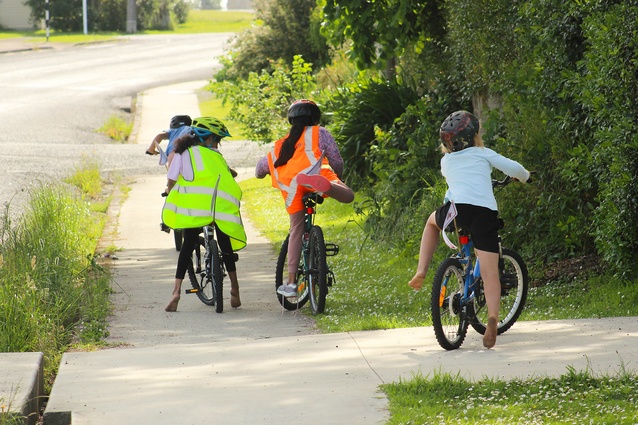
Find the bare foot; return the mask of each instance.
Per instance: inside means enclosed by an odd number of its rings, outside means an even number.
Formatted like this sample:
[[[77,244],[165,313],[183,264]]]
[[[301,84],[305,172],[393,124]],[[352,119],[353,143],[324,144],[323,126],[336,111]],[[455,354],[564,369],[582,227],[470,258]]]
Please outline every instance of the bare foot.
[[[496,318],[488,318],[488,322],[485,333],[483,339],[483,343],[484,347],[488,349],[492,348],[495,344],[497,335],[497,326],[498,322]]]
[[[231,295],[230,304],[232,308],[237,308],[241,306],[241,301],[239,295],[239,291],[238,288],[235,292],[235,290],[231,290],[230,295]]]
[[[425,277],[420,275],[416,275],[410,280],[409,285],[410,287],[417,291],[421,289],[422,288]]]
[[[175,295],[174,295],[168,305],[166,306],[165,311],[168,312],[173,312],[177,311],[177,308],[180,298],[179,294]]]

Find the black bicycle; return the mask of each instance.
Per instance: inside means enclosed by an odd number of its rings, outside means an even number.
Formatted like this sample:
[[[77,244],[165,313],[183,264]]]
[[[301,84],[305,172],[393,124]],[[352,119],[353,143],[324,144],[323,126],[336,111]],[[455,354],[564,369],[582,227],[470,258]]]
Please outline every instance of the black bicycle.
[[[487,312],[483,283],[480,273],[479,262],[474,253],[471,235],[464,229],[459,229],[459,237],[460,249],[458,253],[443,260],[437,269],[433,282],[431,297],[431,306],[433,326],[436,338],[442,348],[449,350],[457,349],[462,345],[469,325],[482,335],[486,332]],[[499,272],[501,287],[501,318],[496,329],[499,335],[505,332],[516,322],[523,310],[526,301],[528,289],[528,273],[525,263],[519,254],[501,246],[501,239],[499,235]],[[507,186],[513,179],[507,176],[502,182],[494,180],[491,185],[495,188]]]
[[[202,233],[199,237],[192,255],[192,261],[187,270],[192,289],[187,289],[184,291],[188,294],[195,293],[204,304],[214,306],[217,313],[223,313],[223,280],[226,275],[225,267],[222,257],[221,251],[214,236],[214,227],[211,225],[202,227]],[[234,253],[236,261],[239,257]]]
[[[332,243],[325,243],[323,232],[320,226],[313,224],[317,205],[323,203],[324,198],[315,193],[308,193],[302,198],[305,208],[304,230],[302,242],[302,251],[298,270],[296,275],[297,297],[286,297],[280,294],[276,293],[278,300],[284,308],[291,311],[301,308],[310,300],[313,314],[320,314],[324,312],[328,291],[335,281],[334,274],[327,263],[326,257],[333,256],[339,252],[339,247]],[[288,235],[282,244],[277,263],[275,281],[275,292],[287,279],[287,255],[290,234]]]

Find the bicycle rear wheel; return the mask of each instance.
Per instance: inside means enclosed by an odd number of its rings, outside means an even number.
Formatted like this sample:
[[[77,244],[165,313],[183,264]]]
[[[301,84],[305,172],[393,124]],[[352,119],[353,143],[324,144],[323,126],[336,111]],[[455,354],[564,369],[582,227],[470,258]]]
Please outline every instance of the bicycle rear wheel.
[[[198,241],[192,254],[192,261],[189,265],[187,271],[192,288],[195,289],[198,297],[204,304],[212,306],[215,302],[214,298],[213,287],[210,280],[206,278],[205,270],[202,269],[202,259],[205,263],[205,246],[204,237],[200,235]]]
[[[529,281],[527,268],[519,254],[509,249],[504,248],[503,253],[504,267],[500,274],[501,288],[501,296],[499,314],[500,319],[497,330],[497,334],[502,334],[512,327],[522,312],[525,304],[528,290]],[[481,280],[481,295],[474,300],[474,309],[476,312],[475,320],[472,320],[471,325],[477,332],[483,335],[485,333],[488,316],[483,290],[483,283]]]
[[[324,312],[327,293],[328,293],[327,278],[326,253],[325,243],[322,229],[318,226],[312,226],[309,237],[308,283],[310,294],[311,309],[314,314],[320,314]]]
[[[275,283],[275,293],[279,302],[285,309],[290,311],[299,309],[305,305],[308,300],[309,294],[308,286],[302,268],[300,267],[296,277],[296,281],[298,290],[298,296],[288,298],[276,293],[276,291],[284,282],[287,283],[288,276],[287,267],[287,255],[288,249],[289,237],[288,235],[283,243],[279,254],[276,268]]]
[[[461,264],[456,258],[447,258],[439,265],[434,278],[431,297],[432,322],[436,338],[441,347],[447,350],[457,349],[462,345],[467,332],[468,322],[462,308],[461,303],[464,287],[463,269]]]
[[[216,313],[223,313],[223,274],[221,264],[221,257],[218,246],[215,240],[211,238],[209,242],[210,244],[210,264],[209,274],[212,279],[212,287],[215,306]]]

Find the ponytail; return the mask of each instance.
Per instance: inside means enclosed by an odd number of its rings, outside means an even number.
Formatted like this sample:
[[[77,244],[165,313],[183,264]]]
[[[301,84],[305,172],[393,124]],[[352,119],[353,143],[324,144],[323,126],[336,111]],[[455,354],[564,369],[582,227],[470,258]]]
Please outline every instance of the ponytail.
[[[274,164],[275,168],[285,165],[293,157],[295,150],[295,146],[297,142],[301,137],[306,127],[314,124],[311,116],[299,116],[291,119],[292,125],[289,133],[284,140],[278,157]]]

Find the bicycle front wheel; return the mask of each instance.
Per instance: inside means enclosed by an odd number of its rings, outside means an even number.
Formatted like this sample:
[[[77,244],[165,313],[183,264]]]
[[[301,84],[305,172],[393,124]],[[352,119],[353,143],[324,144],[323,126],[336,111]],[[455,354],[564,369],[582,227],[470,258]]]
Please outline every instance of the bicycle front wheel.
[[[310,294],[311,307],[313,314],[320,314],[324,312],[327,294],[328,290],[327,281],[326,251],[324,238],[322,230],[319,226],[312,226],[309,237],[308,276],[308,283]]]
[[[464,281],[462,265],[456,258],[446,258],[439,266],[434,277],[431,298],[432,321],[436,338],[441,347],[447,350],[458,349],[462,344],[467,333],[468,323],[465,313],[461,304],[464,288]]]
[[[209,279],[207,279],[205,269],[201,268],[205,261],[205,244],[203,236],[199,236],[199,240],[192,254],[192,261],[189,265],[187,271],[192,288],[194,289],[198,297],[204,304],[212,306],[215,303],[213,289],[212,285]]]
[[[306,283],[306,278],[301,267],[300,268],[296,276],[296,280],[298,291],[297,297],[285,297],[277,293],[276,291],[284,282],[287,283],[288,276],[287,267],[287,256],[289,240],[289,236],[288,235],[282,245],[278,258],[276,269],[275,281],[275,293],[280,304],[287,310],[291,311],[296,310],[302,307],[307,303],[309,296],[308,286]]]
[[[218,246],[215,240],[211,238],[210,242],[210,267],[209,272],[212,279],[212,286],[215,303],[215,309],[217,313],[223,313],[223,276],[221,264],[221,258]]]
[[[509,249],[503,248],[504,269],[500,272],[501,292],[501,296],[499,314],[500,320],[498,324],[497,333],[499,335],[507,331],[516,322],[523,310],[526,300],[529,282],[527,269],[525,264],[519,254]],[[483,282],[481,282],[481,296],[476,299],[474,308],[477,313],[475,319],[471,323],[472,326],[480,335],[485,333],[488,316],[487,310],[484,306]]]

